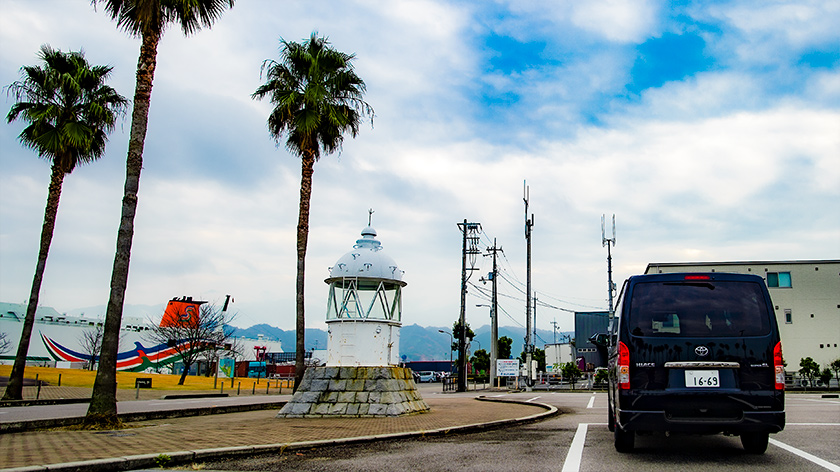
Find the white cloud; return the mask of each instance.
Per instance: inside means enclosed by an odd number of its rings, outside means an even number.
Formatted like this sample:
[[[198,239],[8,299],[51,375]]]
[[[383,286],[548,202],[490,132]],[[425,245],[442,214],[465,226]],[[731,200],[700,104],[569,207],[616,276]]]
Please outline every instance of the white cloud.
[[[594,2],[546,2],[536,3],[527,1],[510,0],[503,2],[516,16],[509,22],[505,19],[504,23],[511,23],[519,26],[514,30],[507,26],[496,26],[506,33],[527,37],[533,35],[534,31],[523,25],[529,24],[522,18],[526,18],[532,22],[548,21],[554,23],[555,27],[562,28],[569,25],[610,41],[622,43],[641,42],[646,37],[654,33],[657,26],[655,21],[659,11],[659,7],[656,2],[648,0],[605,0]]]
[[[574,24],[586,30],[598,33],[611,41],[624,42],[640,42],[653,32],[658,8],[654,2],[646,0],[606,0],[599,2],[573,2],[572,20]]]
[[[825,2],[817,0],[804,1],[750,2],[737,2],[732,4],[714,5],[706,9],[694,8],[693,13],[698,18],[724,22],[725,26],[735,28],[735,34],[718,35],[715,47],[721,54],[728,50],[734,54],[731,65],[736,67],[755,64],[778,67],[786,59],[795,61],[802,53],[812,49],[837,50],[836,45],[840,38],[840,33],[836,26],[840,21],[840,6],[835,2]]]
[[[840,6],[836,2],[813,1],[792,1],[735,3],[733,7],[725,6],[714,7],[710,10],[728,19],[732,25],[740,29],[747,35],[763,37],[775,37],[798,47],[822,43],[828,40],[837,40],[840,35],[836,26],[840,18]]]

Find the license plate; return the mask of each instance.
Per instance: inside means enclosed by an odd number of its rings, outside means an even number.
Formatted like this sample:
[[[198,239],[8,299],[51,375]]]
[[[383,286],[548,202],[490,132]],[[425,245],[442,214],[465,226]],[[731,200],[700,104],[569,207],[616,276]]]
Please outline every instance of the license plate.
[[[686,387],[720,387],[719,373],[718,370],[685,370],[685,383]]]

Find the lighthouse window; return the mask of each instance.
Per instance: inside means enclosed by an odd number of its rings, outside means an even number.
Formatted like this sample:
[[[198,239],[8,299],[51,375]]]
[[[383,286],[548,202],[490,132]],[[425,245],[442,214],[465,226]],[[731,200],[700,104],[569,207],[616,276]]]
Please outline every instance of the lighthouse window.
[[[401,317],[401,294],[399,285],[377,280],[344,279],[332,283],[328,299],[327,319],[370,319],[399,321]]]

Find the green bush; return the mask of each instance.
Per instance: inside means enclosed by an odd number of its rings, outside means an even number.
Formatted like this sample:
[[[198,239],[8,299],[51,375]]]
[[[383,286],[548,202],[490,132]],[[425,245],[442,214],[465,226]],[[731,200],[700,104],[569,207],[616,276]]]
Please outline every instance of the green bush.
[[[819,376],[819,379],[822,383],[824,386],[828,387],[833,376],[832,372],[829,368],[824,368]]]
[[[561,371],[564,380],[568,381],[572,386],[573,389],[577,380],[581,377],[582,373],[580,369],[572,362],[567,362],[569,363],[564,364]]]
[[[799,373],[803,378],[808,380],[808,385],[812,387],[815,383],[815,379],[820,376],[820,368],[819,364],[814,361],[811,357],[807,357],[800,360],[800,367]]]
[[[605,369],[601,369],[603,370],[598,370],[595,376],[594,380],[595,384],[606,384],[608,381],[608,371]]]

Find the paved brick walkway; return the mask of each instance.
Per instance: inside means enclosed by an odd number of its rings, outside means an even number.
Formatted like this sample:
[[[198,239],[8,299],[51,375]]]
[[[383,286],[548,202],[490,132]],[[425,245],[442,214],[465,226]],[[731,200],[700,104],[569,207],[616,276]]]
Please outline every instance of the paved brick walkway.
[[[81,398],[91,398],[92,388],[86,387],[75,387],[44,385],[38,392],[38,387],[28,386],[23,388],[22,396],[24,400],[33,400],[37,398],[43,400]],[[259,385],[252,381],[240,382],[242,384],[231,388],[229,382],[225,384],[223,392],[235,396],[237,392],[241,395],[265,395],[265,394],[276,395],[280,393],[291,394],[291,388],[278,388],[276,382],[271,382],[267,389],[266,381],[262,380]],[[117,401],[123,401],[160,399],[163,395],[170,394],[208,393],[208,390],[176,390],[170,391],[155,389],[117,389]]]
[[[146,454],[154,454],[224,447],[293,443],[421,431],[431,431],[455,427],[530,416],[546,410],[534,405],[478,401],[472,397],[448,395],[433,395],[424,397],[432,409],[428,413],[401,417],[385,418],[351,418],[281,419],[275,418],[277,410],[268,410],[207,416],[168,419],[131,423],[129,428],[116,431],[81,431],[59,430],[15,433],[0,435],[0,468],[24,467]]]

